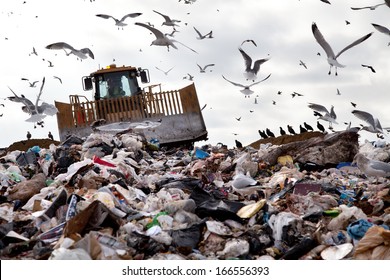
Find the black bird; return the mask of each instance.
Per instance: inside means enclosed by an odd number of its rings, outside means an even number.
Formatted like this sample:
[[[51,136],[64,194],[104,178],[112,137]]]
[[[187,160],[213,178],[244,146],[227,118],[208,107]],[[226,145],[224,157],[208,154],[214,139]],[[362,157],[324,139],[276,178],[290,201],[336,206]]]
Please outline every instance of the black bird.
[[[375,69],[372,67],[372,66],[363,64],[360,66],[368,68],[374,73],[376,73]]]
[[[27,130],[27,135],[26,136],[28,140],[30,140],[32,136],[30,132],[28,131]]]
[[[264,139],[268,138],[268,136],[264,131],[258,130],[259,133],[262,138]]]
[[[53,142],[54,138],[51,132],[49,130],[48,136]]]
[[[269,128],[266,128],[266,134],[270,137],[275,137],[274,133],[272,132],[271,132]]]
[[[304,95],[296,92],[294,92],[291,94],[292,96],[293,99],[295,96],[302,96]]]
[[[301,124],[300,126],[300,133],[304,133],[308,131],[303,127],[302,126]]]
[[[243,148],[243,146],[241,142],[237,140],[235,140],[236,147],[239,148]]]
[[[290,134],[295,135],[296,135],[296,133],[293,128],[289,125],[287,125],[288,130]]]
[[[286,135],[286,131],[282,129],[284,128],[280,127],[280,135]]]
[[[311,126],[305,122],[304,123],[304,127],[305,127],[307,131],[313,131],[314,130],[312,126]]]
[[[317,127],[321,132],[325,132],[325,130],[324,126],[320,123],[319,122],[318,120],[317,123]]]

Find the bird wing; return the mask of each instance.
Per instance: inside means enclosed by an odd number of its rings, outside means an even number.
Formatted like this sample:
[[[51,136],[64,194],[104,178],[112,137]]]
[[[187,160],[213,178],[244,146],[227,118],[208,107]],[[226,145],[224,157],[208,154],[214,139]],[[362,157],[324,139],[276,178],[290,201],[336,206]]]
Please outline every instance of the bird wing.
[[[35,105],[35,110],[38,115],[38,103],[40,99],[41,95],[43,91],[43,89],[45,82],[45,77],[43,77],[43,78],[39,94],[38,94]]]
[[[268,79],[271,75],[270,73],[268,76],[261,80],[253,83],[248,86],[250,87],[254,85],[258,84]]]
[[[95,16],[100,17],[106,19],[112,18],[116,23],[118,20],[112,16],[104,14],[98,14]]]
[[[385,34],[390,35],[390,30],[386,27],[378,24],[372,23],[373,27],[380,32]]]
[[[236,86],[242,87],[245,88],[245,86],[241,84],[233,82],[227,79],[222,75],[223,78],[227,81]]]
[[[205,65],[203,69],[205,70],[206,68],[216,65],[214,64],[208,64],[206,65]]]
[[[351,48],[361,43],[369,38],[373,33],[373,32],[370,33],[358,39],[341,50],[336,56],[336,58],[340,56],[342,53]]]
[[[198,52],[184,44],[176,40],[172,40],[170,41],[178,43],[187,48],[196,53],[198,53]],[[174,48],[176,48],[175,45]]]
[[[171,21],[170,17],[161,13],[154,10],[152,11],[164,17],[165,21],[170,22],[171,22]]]
[[[309,103],[308,107],[315,111],[318,111],[323,112],[327,114],[329,114],[329,112],[327,108],[322,105],[313,103]]]
[[[135,25],[138,25],[146,28],[150,30],[156,37],[157,38],[163,38],[165,37],[163,33],[159,30],[146,24],[138,22],[136,22]]]
[[[239,50],[243,57],[245,62],[245,67],[246,67],[245,71],[249,71],[251,70],[252,60],[250,56],[243,50],[240,47]]]
[[[314,36],[316,40],[319,44],[324,50],[328,57],[334,58],[335,56],[335,55],[331,47],[328,43],[324,38],[322,34],[319,30],[316,24],[317,23],[312,23],[312,31]]]
[[[254,40],[250,39],[246,39],[248,40],[244,40],[241,44],[241,47],[244,43],[249,42],[253,43],[253,45],[257,47],[257,45]]]
[[[64,42],[58,42],[56,43],[50,44],[46,46],[46,49],[68,49],[74,51],[76,51],[72,46]]]
[[[268,58],[264,58],[266,59],[260,59],[255,61],[254,64],[253,70],[256,75],[259,70],[261,65],[270,59]]]
[[[131,17],[129,18],[134,18],[139,16],[143,14],[141,13],[131,13],[124,15],[120,21],[121,22],[123,22],[126,18]]]
[[[352,113],[353,114],[358,118],[364,121],[370,125],[374,128],[375,128],[375,121],[373,117],[370,113],[364,111],[358,110],[353,110]]]
[[[203,36],[195,27],[193,27],[196,32],[201,39]]]
[[[15,102],[19,102],[25,105],[27,110],[29,114],[32,114],[32,111],[34,107],[34,104],[28,99],[24,97],[20,97],[9,87],[8,87],[10,90],[14,95],[14,97],[8,97],[9,100]]]
[[[85,53],[83,54],[87,54],[93,59],[94,59],[94,55],[92,51],[88,48],[83,48],[79,50],[81,51],[79,52]]]

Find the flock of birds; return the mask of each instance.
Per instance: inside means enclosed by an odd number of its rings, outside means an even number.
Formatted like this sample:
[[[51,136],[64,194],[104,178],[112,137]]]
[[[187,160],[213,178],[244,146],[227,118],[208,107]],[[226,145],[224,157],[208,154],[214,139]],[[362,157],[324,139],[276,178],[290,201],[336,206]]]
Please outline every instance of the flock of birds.
[[[271,77],[271,73],[259,79],[261,66],[271,60],[270,56],[257,59],[253,59],[244,49],[245,44],[251,44],[257,47],[255,40],[251,39],[246,39],[239,44],[238,51],[243,59],[244,66],[242,71],[247,84],[242,83],[230,80],[225,75],[221,75],[224,80],[234,86],[240,88],[240,92],[246,97],[254,94],[252,87],[266,81]],[[150,46],[165,47],[169,52],[171,48],[178,49],[179,45],[184,47],[197,54],[197,51],[181,42],[174,39],[175,33],[179,31],[181,20],[175,19],[167,15],[156,10],[152,11],[161,16],[163,20],[161,26],[172,27],[172,33],[165,33],[149,22],[133,22],[134,25],[145,29],[156,37],[150,42]],[[43,119],[47,116],[52,116],[56,114],[56,110],[55,106],[42,102],[41,98],[45,77],[42,82],[40,91],[35,102],[29,100],[23,95],[18,96],[11,88],[9,88],[14,95],[7,98],[11,101],[23,104],[22,111],[30,115],[26,121],[43,126]],[[346,67],[338,61],[339,56],[348,50],[366,41],[372,36],[373,32],[364,35],[343,48],[336,54],[321,32],[317,24],[313,22],[311,28],[313,36],[315,40],[326,54],[326,60],[329,65],[329,69],[328,74],[330,75],[334,67],[334,74],[338,75],[337,69]],[[65,42],[55,42],[46,45],[46,49],[56,51],[63,50],[66,56],[74,55],[80,61],[87,59],[95,59],[95,55],[89,47],[77,48]],[[324,121],[329,123],[329,129],[333,130],[333,124],[338,124],[336,115],[333,105],[329,110],[320,104],[309,103],[308,107],[313,110],[313,114],[317,117],[317,128],[321,131],[325,132],[325,128],[319,121]],[[387,130],[382,127],[378,119],[368,112],[353,109],[352,114],[367,124],[361,125],[361,129],[374,133],[381,137]],[[118,29],[123,29],[129,24],[129,20],[138,18],[143,14],[139,12],[125,14],[120,18],[101,13],[94,16],[102,19],[112,21]],[[214,35],[212,29],[204,33],[194,26],[193,27],[197,40],[204,40],[213,39]],[[357,7],[351,7],[352,10],[361,10],[365,9],[374,10],[382,6],[386,6],[390,9],[390,0],[386,0],[373,6]],[[372,26],[379,32],[390,36],[390,30],[386,27],[372,22]],[[199,73],[206,73],[209,69],[210,73],[216,64],[210,63],[202,66],[196,63],[199,69]],[[268,128],[264,131],[259,131],[260,136],[263,138],[276,136]],[[305,122],[299,129],[300,133],[313,130],[313,128]],[[33,81],[27,78],[22,78],[31,87],[36,87],[39,81]],[[175,67],[171,67],[167,70],[164,70],[159,67],[155,66],[156,70],[161,71],[164,75],[168,75]],[[374,67],[363,63],[361,67],[365,67],[376,73]],[[189,73],[182,78],[193,81],[194,76]],[[292,92],[291,97],[299,97],[304,95],[297,92]],[[287,130],[290,134],[295,134],[294,129],[288,125]],[[304,61],[300,60],[299,65],[307,69],[307,65]],[[183,4],[193,4],[197,1],[184,0]],[[38,55],[35,47],[29,55]],[[280,135],[286,134],[282,127],[279,128]],[[330,5],[331,1],[321,0],[320,1]],[[53,76],[57,80],[62,83],[61,77]],[[54,66],[49,60],[49,68]],[[257,104],[257,98],[255,98],[255,104]],[[351,24],[347,20],[346,24]],[[274,105],[277,103],[273,100]]]

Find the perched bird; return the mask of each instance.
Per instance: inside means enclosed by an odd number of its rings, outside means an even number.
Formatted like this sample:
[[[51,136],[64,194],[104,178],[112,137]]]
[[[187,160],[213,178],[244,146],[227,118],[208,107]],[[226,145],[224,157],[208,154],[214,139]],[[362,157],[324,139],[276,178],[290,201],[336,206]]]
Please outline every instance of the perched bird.
[[[352,164],[356,164],[359,169],[368,177],[374,177],[377,179],[380,177],[390,177],[390,164],[385,162],[370,159],[361,153],[357,153],[354,157]]]
[[[372,23],[373,27],[378,31],[389,36],[390,36],[390,29],[389,29],[386,27],[378,24]],[[389,41],[388,46],[390,46],[390,42]]]
[[[347,50],[361,43],[369,38],[373,33],[373,32],[370,33],[364,36],[353,42],[344,48],[343,48],[336,56],[331,47],[325,39],[319,30],[316,24],[313,21],[312,26],[312,32],[315,38],[318,43],[324,50],[327,56],[327,61],[330,66],[328,74],[329,74],[330,76],[332,67],[335,67],[335,75],[337,75],[337,68],[340,67],[345,67],[345,65],[340,64],[337,60],[338,57]]]
[[[321,132],[325,132],[325,130],[324,126],[320,123],[319,122],[318,120],[317,123],[317,127]]]
[[[198,64],[197,65],[199,68],[200,73],[205,73],[207,68],[210,67],[214,66],[216,64],[208,64],[204,66],[203,67]],[[210,72],[212,71],[211,69]]]
[[[268,137],[268,136],[264,131],[258,130],[258,132],[263,139],[269,138]]]
[[[236,147],[240,149],[244,147],[243,146],[241,142],[237,140],[235,140]]]
[[[281,127],[280,128],[280,135],[283,135],[281,136],[286,135],[286,131]]]
[[[118,31],[121,27],[123,31],[123,27],[126,26],[128,25],[124,22],[127,18],[134,18],[139,16],[143,14],[141,13],[131,13],[123,16],[120,20],[112,16],[104,14],[98,14],[95,16],[100,17],[106,19],[112,18],[115,22],[115,25],[118,26]]]
[[[368,124],[367,126],[364,126],[360,129],[370,132],[375,133],[383,133],[383,129],[378,118],[376,118],[371,114],[367,112],[359,110],[353,110],[352,113],[354,115],[358,118],[362,120]]]
[[[305,122],[304,123],[304,127],[305,127],[307,131],[313,131],[314,130],[312,126],[311,126]]]
[[[337,116],[334,110],[334,106],[332,104],[330,111],[327,109],[322,105],[313,103],[309,103],[308,107],[315,111],[318,115],[318,112],[322,112],[326,114],[323,115],[319,114],[319,119],[321,119],[329,122],[329,127],[332,127],[332,123],[337,124],[338,124],[336,120]]]
[[[149,30],[155,35],[156,39],[152,41],[151,45],[162,46],[166,46],[169,52],[169,47],[171,47],[175,49],[177,49],[176,45],[173,43],[178,43],[184,46],[194,52],[197,53],[195,50],[174,39],[170,39],[159,30],[146,24],[137,22],[136,21],[135,25],[141,26],[148,29]]]
[[[32,136],[30,132],[28,131],[27,130],[27,135],[26,136],[28,140],[30,140]]]
[[[212,33],[212,31],[208,32],[209,33],[202,35],[204,34],[201,34],[199,30],[194,27],[193,27],[198,36],[197,38],[198,40],[202,40],[208,38],[213,38]]]
[[[363,64],[360,66],[367,68],[368,68],[374,73],[376,73],[375,68],[374,70],[373,66]]]
[[[51,132],[49,130],[48,137],[49,139],[54,140],[54,138]]]
[[[288,132],[293,135],[296,135],[296,133],[292,127],[293,126],[287,125]]]
[[[251,90],[250,87],[260,83],[268,79],[271,75],[270,73],[267,77],[262,80],[255,82],[249,85],[244,85],[237,83],[231,81],[227,79],[222,75],[223,78],[227,81],[236,86],[244,88],[245,89],[241,90],[239,91],[245,95],[245,97],[246,97],[254,93],[255,92]]]
[[[269,60],[269,58],[259,59],[254,62],[252,68],[252,59],[245,51],[240,48],[239,49],[239,50],[242,55],[244,59],[245,65],[245,70],[244,75],[247,80],[250,80],[255,81],[257,78],[257,74],[259,71],[262,64]]]
[[[168,73],[175,67],[170,68],[169,70],[165,71],[161,69],[156,66],[155,67],[156,69],[162,72],[166,75],[168,75]]]
[[[306,70],[307,68],[307,67],[305,63],[301,60],[300,61],[299,65],[303,66]]]
[[[244,40],[241,44],[241,46],[245,43],[249,42],[250,43],[251,43],[255,46],[257,47],[257,45],[254,40],[250,39],[246,39],[248,40]]]
[[[93,59],[94,59],[94,55],[90,49],[88,48],[83,48],[79,50],[64,42],[60,42],[56,43],[50,44],[46,46],[46,49],[50,49],[54,50],[63,49],[68,57],[71,53],[72,54],[78,57],[78,59],[82,60],[87,58],[89,57]],[[68,50],[69,50],[69,52],[65,51]]]
[[[271,137],[275,137],[274,133],[272,131],[271,132],[269,128],[266,128],[266,131],[265,131],[268,136]]]
[[[181,22],[180,20],[172,19],[168,16],[157,11],[153,10],[153,12],[154,12],[162,16],[163,16],[163,17],[165,21],[161,24],[163,25],[170,26],[174,27],[175,26],[179,26],[179,25],[175,23],[180,22]]]
[[[306,130],[303,126],[302,128],[302,125],[300,125],[300,133],[304,133],[307,132],[307,128]]]

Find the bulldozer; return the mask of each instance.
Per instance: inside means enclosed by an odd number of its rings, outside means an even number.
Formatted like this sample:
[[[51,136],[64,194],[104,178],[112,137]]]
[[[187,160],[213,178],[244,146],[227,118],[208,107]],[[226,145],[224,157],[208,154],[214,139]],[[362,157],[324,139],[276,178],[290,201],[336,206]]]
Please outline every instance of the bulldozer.
[[[152,139],[158,141],[159,145],[174,146],[186,144],[192,144],[197,141],[207,140],[207,131],[200,107],[194,82],[179,90],[161,91],[161,84],[155,84],[140,88],[139,81],[143,84],[150,83],[149,70],[130,66],[118,66],[111,64],[92,73],[82,78],[84,91],[93,91],[93,100],[89,100],[85,95],[69,95],[69,103],[55,101],[55,105],[58,110],[57,119],[60,141],[64,141],[71,135],[85,137],[96,131],[96,124],[102,121],[106,125],[118,125],[145,122],[159,124],[142,130],[142,133],[148,141]]]

